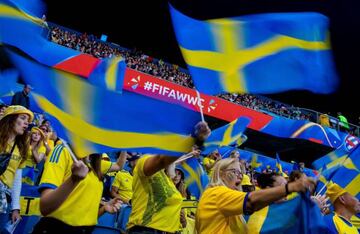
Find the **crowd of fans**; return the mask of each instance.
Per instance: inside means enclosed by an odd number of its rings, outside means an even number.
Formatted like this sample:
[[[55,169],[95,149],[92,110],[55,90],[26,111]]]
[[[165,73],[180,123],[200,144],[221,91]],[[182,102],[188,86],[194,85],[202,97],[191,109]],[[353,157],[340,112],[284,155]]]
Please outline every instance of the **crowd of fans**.
[[[316,184],[315,177],[317,172],[306,173],[304,163],[295,164],[291,171],[283,171],[279,165],[272,166],[259,164],[256,158],[245,160],[237,149],[221,154],[218,149],[202,155],[203,143],[212,132],[205,122],[199,122],[194,128],[194,135],[196,142],[189,153],[179,158],[160,155],[130,153],[123,151],[99,154],[95,153],[87,155],[74,155],[66,142],[59,138],[53,129],[50,121],[24,107],[28,103],[21,101],[30,93],[30,87],[25,84],[22,99],[14,95],[11,106],[0,106],[0,153],[9,160],[7,165],[1,160],[0,183],[0,233],[8,223],[15,223],[21,219],[20,193],[23,188],[36,188],[40,194],[40,201],[36,211],[42,215],[37,223],[30,227],[33,234],[42,233],[92,233],[103,214],[116,215],[109,225],[119,231],[130,234],[149,233],[196,233],[232,233],[248,233],[249,228],[253,228],[243,217],[275,203],[286,203],[302,192],[313,191]],[[327,185],[326,195],[308,196],[320,208],[316,211],[319,218],[318,225],[325,229],[325,222],[329,222],[329,228],[333,227],[334,233],[341,232],[341,227],[332,224],[351,224],[352,233],[357,233],[357,227],[350,222],[350,218],[360,211],[360,202],[336,184]],[[191,169],[201,172],[201,177],[208,177],[209,182],[196,192],[193,188],[188,187],[191,180],[196,180],[196,173],[188,173],[188,180],[185,179],[185,170],[189,170],[189,164],[183,164],[189,158],[195,159],[199,167]],[[329,197],[336,213],[331,213],[328,201]],[[182,204],[189,199],[194,205],[186,207]],[[346,221],[334,220],[339,216],[344,216]],[[279,213],[271,215],[280,216],[285,214]],[[299,219],[307,218],[300,215]]]
[[[0,117],[0,126],[10,130],[5,132],[0,128],[1,136],[14,140],[0,152],[8,152],[12,146],[11,154],[16,155],[0,177],[1,197],[9,195],[11,199],[2,200],[0,214],[1,221],[0,232],[5,227],[5,223],[10,219],[14,222],[20,219],[20,209],[19,196],[21,189],[29,186],[36,186],[41,194],[38,208],[42,215],[37,223],[30,227],[33,233],[50,233],[54,232],[75,233],[92,233],[101,215],[105,213],[116,214],[117,218],[108,225],[123,233],[164,233],[194,233],[195,228],[200,233],[228,233],[230,229],[238,233],[248,233],[249,225],[243,217],[274,203],[285,203],[301,192],[314,189],[315,181],[303,173],[304,165],[300,163],[298,168],[286,173],[279,169],[267,167],[261,170],[253,166],[251,162],[243,160],[238,150],[233,150],[226,159],[216,150],[207,155],[201,155],[200,145],[194,145],[192,151],[179,158],[160,155],[144,155],[122,151],[115,152],[111,158],[106,154],[91,154],[85,157],[71,156],[70,148],[58,139],[48,120],[19,105],[12,105],[2,110]],[[310,196],[311,200],[321,208],[317,211],[332,223],[332,216],[345,215],[347,225],[351,216],[360,211],[360,203],[337,185],[329,185],[327,192],[336,213],[331,213],[327,196]],[[197,160],[209,178],[209,183],[201,196],[197,198],[187,185],[183,163],[189,156]],[[202,122],[195,127],[198,142],[203,142],[211,133],[206,123]],[[183,208],[184,200],[198,201],[197,205]],[[339,197],[344,200],[337,203]],[[11,212],[6,208],[11,205]],[[352,226],[353,231],[358,230]],[[213,204],[218,204],[214,209]],[[281,213],[273,215],[285,215]]]
[[[166,63],[162,60],[155,59],[147,55],[136,49],[130,50],[99,40],[94,35],[81,34],[77,32],[54,25],[50,25],[50,40],[58,44],[86,53],[90,54],[98,58],[110,58],[113,56],[120,56],[124,57],[128,67],[180,85],[190,88],[194,88],[194,85],[190,75],[187,71],[177,66]],[[278,115],[297,120],[307,120],[320,123],[319,116],[314,112],[306,112],[299,108],[275,101],[259,95],[249,94],[221,94],[217,96],[231,102],[265,113]],[[359,129],[354,126],[344,130],[354,135],[359,135]],[[339,128],[341,131],[337,123],[332,123],[328,127]]]
[[[86,53],[90,54],[98,58],[110,58],[113,56],[121,56],[125,58],[128,67],[157,77],[192,89],[194,86],[193,82],[189,74],[181,69],[177,66],[168,64],[161,60],[158,60],[144,54],[140,51],[136,50],[129,50],[111,45],[107,43],[97,40],[94,36],[90,36],[85,33],[83,34],[68,31],[56,26],[51,27],[50,39],[55,43]],[[286,105],[256,95],[240,94],[222,94],[219,97],[232,102],[246,106],[255,110],[267,111],[273,113],[295,119],[310,119],[309,114],[302,113],[298,109],[289,107]]]

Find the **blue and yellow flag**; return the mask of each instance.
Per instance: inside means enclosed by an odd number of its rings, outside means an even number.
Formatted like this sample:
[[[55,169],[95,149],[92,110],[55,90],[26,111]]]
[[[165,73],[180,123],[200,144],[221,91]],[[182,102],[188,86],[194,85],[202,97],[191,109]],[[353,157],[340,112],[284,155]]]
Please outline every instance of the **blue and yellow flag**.
[[[178,167],[180,169],[184,172],[185,178],[185,183],[192,196],[196,197],[198,200],[205,189],[209,182],[209,180],[208,176],[196,158],[190,158],[185,161],[181,163]]]
[[[177,40],[196,87],[200,91],[208,94],[229,93],[237,92],[242,93],[274,93],[297,89],[303,89],[318,93],[332,93],[336,88],[338,80],[334,67],[330,46],[328,29],[329,19],[322,14],[309,12],[299,13],[274,13],[250,15],[231,18],[214,19],[205,21],[196,20],[185,15],[170,6],[170,11]]]
[[[301,194],[290,200],[272,204],[246,217],[248,226],[249,234],[256,234],[285,233],[299,234],[306,233],[312,234],[323,233],[327,233],[327,228],[320,211],[316,204],[311,201],[307,195]]]
[[[113,58],[103,59],[100,64],[96,67],[90,75],[88,79],[90,83],[113,91],[122,92],[124,78],[126,67],[125,59],[121,57],[115,57]]]
[[[349,151],[341,147],[341,148],[335,150],[327,154],[316,160],[312,163],[312,166],[317,170],[324,169],[324,165],[326,169],[329,169],[334,167],[340,164],[348,157],[349,153]]]
[[[17,79],[19,74],[17,70],[13,69],[7,69],[3,71],[0,71],[0,97],[3,97],[1,96],[6,95],[11,92],[16,85]]]
[[[352,195],[360,199],[360,147],[357,146],[349,155],[336,171],[335,171],[333,177],[332,175],[331,181],[339,185],[340,186]]]
[[[160,153],[168,155],[180,156],[190,151],[194,143],[194,139],[191,135],[194,129],[195,124],[201,120],[198,113],[182,107],[134,93],[124,91],[120,94],[89,84],[77,76],[35,63],[11,52],[10,56],[26,82],[36,88],[32,94],[37,103],[46,113],[55,118],[52,122],[60,137],[64,138],[71,143],[76,154],[80,157],[86,156],[90,153],[96,152],[100,153],[120,149],[145,153]]]
[[[243,133],[250,122],[250,119],[245,117],[241,117],[224,126],[216,129],[212,131],[210,136],[208,138],[204,143],[205,148],[202,153],[204,154],[208,154],[215,150],[216,149],[223,146],[236,146]]]
[[[23,10],[24,4],[15,4],[8,0],[0,0],[0,42],[9,45],[16,47],[42,64],[71,72],[84,77],[88,77],[94,69],[102,61],[90,55],[82,53],[79,51],[65,47],[49,41],[47,37],[49,32],[46,24],[42,19],[27,13],[27,9]]]

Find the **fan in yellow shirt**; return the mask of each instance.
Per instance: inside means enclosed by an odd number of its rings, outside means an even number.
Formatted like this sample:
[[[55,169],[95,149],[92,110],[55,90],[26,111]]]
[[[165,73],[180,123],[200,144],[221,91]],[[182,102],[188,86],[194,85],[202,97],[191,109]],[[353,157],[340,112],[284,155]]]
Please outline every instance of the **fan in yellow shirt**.
[[[30,137],[30,147],[26,161],[26,166],[23,170],[22,177],[23,175],[23,182],[31,185],[35,185],[34,184],[37,179],[37,176],[38,172],[36,168],[37,164],[39,164],[45,157],[46,149],[43,144],[45,139],[45,136],[41,129],[37,127],[33,127],[31,130]]]
[[[313,189],[316,183],[311,179],[304,177],[296,181],[283,186],[279,186],[272,188],[247,193],[240,191],[242,176],[238,159],[234,158],[228,158],[218,161],[215,166],[212,177],[207,189],[205,190],[200,199],[196,215],[195,226],[198,233],[206,234],[209,233],[220,233],[224,234],[235,233],[247,233],[247,226],[241,214],[249,214],[262,208],[284,197],[291,192],[304,191],[309,188]]]
[[[180,214],[183,198],[169,177],[165,173],[164,169],[174,162],[178,158],[159,155],[146,155],[138,160],[133,172],[133,187],[132,210],[127,227],[129,234],[137,233],[156,232],[162,232],[175,233],[180,228]],[[210,130],[208,126],[205,122],[200,122],[195,126],[198,140],[202,141],[210,134]]]
[[[203,164],[208,175],[210,176],[212,175],[213,167],[214,167],[216,162],[221,159],[221,155],[219,153],[217,149],[212,152],[206,157],[203,160]]]
[[[335,183],[332,183],[328,186],[326,194],[330,199],[331,202],[334,206],[334,213],[325,216],[325,221],[327,222],[330,232],[335,234],[339,233],[343,234],[359,234],[358,229],[354,226],[350,220],[352,216],[360,212],[360,203],[358,199],[350,194],[345,190]]]
[[[41,193],[40,204],[40,211],[44,217],[36,225],[33,233],[91,233],[97,222],[98,216],[105,211],[112,212],[116,212],[120,205],[116,200],[105,206],[99,212],[99,208],[103,187],[102,178],[105,173],[118,170],[121,170],[126,159],[126,153],[122,152],[117,162],[113,164],[107,161],[101,160],[101,154],[92,154],[87,157],[74,161],[68,149],[62,145],[57,145],[52,152],[50,157],[46,161],[39,189]]]
[[[13,223],[20,218],[20,212],[19,214],[20,206],[19,200],[21,189],[21,170],[24,166],[29,146],[28,141],[28,137],[25,133],[28,126],[32,121],[34,117],[33,113],[24,107],[22,106],[14,105],[6,108],[0,118],[0,158],[9,160],[7,165],[0,172],[0,232],[1,234],[10,216]],[[11,196],[12,201],[10,206],[7,197]]]
[[[133,193],[132,191],[133,177],[128,171],[124,170],[122,170],[116,174],[115,178],[112,185],[111,192],[112,197],[118,197],[125,203],[129,203],[132,197]]]

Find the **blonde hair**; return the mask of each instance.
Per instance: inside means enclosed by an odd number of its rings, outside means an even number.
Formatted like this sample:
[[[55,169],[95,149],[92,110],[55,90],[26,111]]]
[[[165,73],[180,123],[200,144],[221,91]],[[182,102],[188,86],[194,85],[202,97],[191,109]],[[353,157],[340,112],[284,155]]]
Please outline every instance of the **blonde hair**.
[[[216,162],[215,166],[214,166],[212,175],[210,181],[210,182],[208,185],[208,187],[225,186],[226,186],[220,175],[220,172],[226,169],[232,164],[239,161],[235,158],[225,158],[227,159],[222,159]]]

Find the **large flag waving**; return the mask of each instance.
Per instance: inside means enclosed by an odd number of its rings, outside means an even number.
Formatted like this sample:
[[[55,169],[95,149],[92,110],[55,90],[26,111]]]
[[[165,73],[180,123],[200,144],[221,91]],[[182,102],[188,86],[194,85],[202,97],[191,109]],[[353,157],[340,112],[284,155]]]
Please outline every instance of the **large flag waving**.
[[[52,123],[59,126],[58,131],[59,136],[65,138],[72,144],[76,154],[81,157],[93,152],[107,152],[114,149],[122,149],[139,152],[150,153],[160,153],[179,156],[190,151],[194,141],[191,134],[196,123],[200,120],[200,116],[196,113],[180,106],[174,105],[137,94],[124,91],[120,94],[89,84],[74,75],[37,64],[11,52],[11,57],[25,80],[35,88],[33,95],[39,106],[50,115],[58,120]]]
[[[273,93],[296,89],[303,89],[318,93],[329,93],[335,90],[338,78],[335,71],[330,48],[327,17],[318,13],[305,12],[301,13],[275,13],[251,15],[202,21],[190,18],[170,6],[170,10],[177,39],[181,50],[197,89],[202,92],[209,94],[216,94],[224,92]]]
[[[28,14],[22,9],[18,7],[22,5],[12,3],[8,0],[0,0],[0,42],[16,47],[24,52],[42,64],[71,72],[84,77],[88,77],[101,60],[89,55],[51,42],[46,38],[48,30],[43,20],[35,16]]]
[[[185,183],[191,194],[192,195],[199,199],[209,182],[209,180],[208,176],[196,158],[190,158],[185,161],[181,163],[178,167],[184,171],[185,181]]]
[[[250,216],[246,217],[249,231],[249,234],[257,234],[286,233],[298,234],[307,233],[311,234],[322,233],[327,233],[327,228],[319,208],[305,194],[301,194],[288,201],[272,204],[254,213]]]
[[[245,117],[241,117],[237,119],[226,125],[221,127],[214,130],[213,130],[211,134],[204,143],[204,147],[205,147],[204,151],[201,153],[206,154],[210,153],[214,150],[220,147],[225,146],[236,146],[239,140],[241,140],[243,133],[246,129],[251,120]]]

